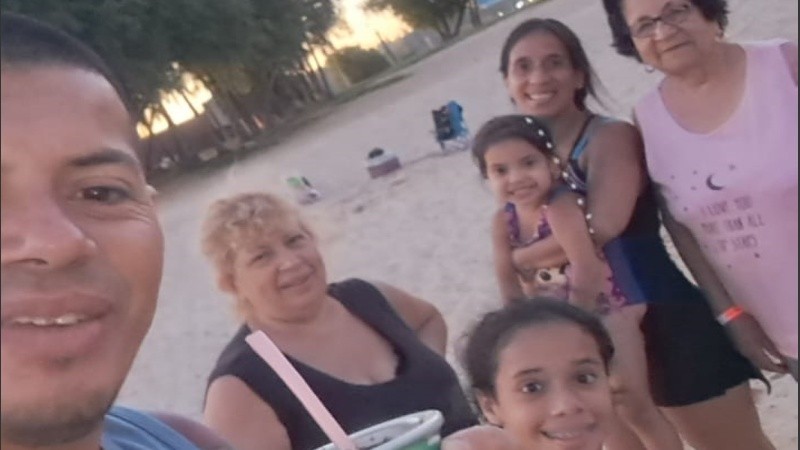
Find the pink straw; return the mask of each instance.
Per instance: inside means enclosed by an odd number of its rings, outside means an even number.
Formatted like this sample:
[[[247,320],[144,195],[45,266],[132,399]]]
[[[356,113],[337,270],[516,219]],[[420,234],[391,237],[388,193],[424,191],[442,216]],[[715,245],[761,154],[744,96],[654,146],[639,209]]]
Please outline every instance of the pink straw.
[[[303,405],[323,431],[339,450],[358,450],[355,444],[349,437],[301,376],[269,337],[263,331],[256,331],[244,338],[250,346],[279,376]]]

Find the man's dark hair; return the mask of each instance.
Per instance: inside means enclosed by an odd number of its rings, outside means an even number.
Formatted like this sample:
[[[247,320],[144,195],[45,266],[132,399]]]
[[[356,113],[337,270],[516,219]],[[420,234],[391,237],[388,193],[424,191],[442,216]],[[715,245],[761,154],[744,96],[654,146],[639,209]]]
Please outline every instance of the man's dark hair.
[[[86,70],[100,75],[111,84],[128,110],[132,112],[129,97],[123,85],[108,66],[98,54],[74,37],[46,23],[18,14],[3,12],[0,16],[0,64],[2,68],[18,66],[63,66]]]

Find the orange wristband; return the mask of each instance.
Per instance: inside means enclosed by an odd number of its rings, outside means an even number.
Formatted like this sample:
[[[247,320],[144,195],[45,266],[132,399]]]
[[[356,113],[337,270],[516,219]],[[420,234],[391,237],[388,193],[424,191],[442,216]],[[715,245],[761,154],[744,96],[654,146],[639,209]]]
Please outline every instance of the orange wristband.
[[[729,323],[737,318],[742,315],[745,311],[741,307],[737,306],[732,306],[727,309],[717,316],[717,321],[723,326]]]

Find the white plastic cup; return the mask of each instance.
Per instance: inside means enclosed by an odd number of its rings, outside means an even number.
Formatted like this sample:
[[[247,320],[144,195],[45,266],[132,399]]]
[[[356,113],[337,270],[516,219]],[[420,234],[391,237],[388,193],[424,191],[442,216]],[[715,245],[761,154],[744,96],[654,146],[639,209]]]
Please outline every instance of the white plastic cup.
[[[439,450],[441,438],[440,434],[443,421],[443,415],[438,410],[425,410],[386,421],[349,435],[356,444],[358,450]],[[318,450],[338,450],[333,443],[315,449]]]

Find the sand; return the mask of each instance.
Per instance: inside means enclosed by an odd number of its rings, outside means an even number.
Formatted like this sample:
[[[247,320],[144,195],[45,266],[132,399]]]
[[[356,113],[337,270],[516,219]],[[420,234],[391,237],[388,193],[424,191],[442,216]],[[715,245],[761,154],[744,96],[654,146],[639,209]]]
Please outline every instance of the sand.
[[[658,80],[632,61],[617,56],[610,47],[610,37],[599,0],[551,0],[527,9],[406,69],[406,79],[352,101],[275,146],[217,174],[174,184],[163,190],[161,213],[167,241],[165,274],[156,318],[119,398],[122,403],[145,408],[169,410],[200,418],[205,380],[221,348],[237,327],[229,298],[216,290],[213,273],[200,253],[198,244],[199,226],[208,204],[217,197],[248,190],[285,190],[282,181],[287,174],[302,172],[323,192],[324,200],[303,208],[320,235],[331,281],[352,277],[386,281],[434,303],[447,318],[452,345],[476,316],[496,305],[498,297],[492,273],[488,224],[494,201],[465,152],[441,156],[433,137],[430,110],[453,98],[464,106],[466,119],[473,130],[492,115],[512,112],[498,72],[499,49],[506,35],[519,21],[535,16],[559,18],[578,32],[605,88],[606,112],[626,118],[634,101]],[[740,40],[784,37],[797,41],[798,5],[794,0],[730,0],[731,18],[728,36]],[[797,384],[787,376],[775,381],[771,396],[758,395],[758,405],[766,430],[778,449],[797,448]],[[385,178],[370,180],[365,165],[366,153],[377,145],[397,154],[405,168]]]

